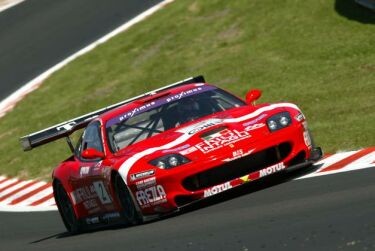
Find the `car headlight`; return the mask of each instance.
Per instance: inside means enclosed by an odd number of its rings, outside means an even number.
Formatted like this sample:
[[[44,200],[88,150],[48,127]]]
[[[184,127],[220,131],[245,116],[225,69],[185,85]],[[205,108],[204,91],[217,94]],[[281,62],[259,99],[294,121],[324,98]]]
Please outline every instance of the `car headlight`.
[[[290,114],[287,112],[281,112],[267,119],[267,124],[270,131],[273,132],[291,125],[292,121]]]
[[[150,164],[155,166],[161,169],[170,169],[174,167],[179,166],[186,163],[190,162],[190,160],[183,156],[179,154],[169,154],[155,159],[149,162]]]

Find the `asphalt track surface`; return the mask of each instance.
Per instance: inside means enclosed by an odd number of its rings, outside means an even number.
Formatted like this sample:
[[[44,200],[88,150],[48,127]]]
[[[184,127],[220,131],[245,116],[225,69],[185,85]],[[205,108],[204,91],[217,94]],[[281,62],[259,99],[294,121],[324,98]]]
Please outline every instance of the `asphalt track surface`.
[[[242,251],[251,250],[375,250],[375,185],[374,181],[375,169],[370,168],[362,170],[298,180],[289,180],[300,175],[301,171],[290,174],[278,174],[258,182],[250,183],[245,187],[229,191],[204,202],[185,209],[175,216],[134,227],[114,227],[73,236],[67,234],[57,212],[29,213],[0,213],[0,250],[151,250],[238,250]]]
[[[160,0],[65,0],[28,0],[0,13],[0,101],[8,96],[29,81],[53,66],[92,42],[98,39],[132,18],[161,1]]]

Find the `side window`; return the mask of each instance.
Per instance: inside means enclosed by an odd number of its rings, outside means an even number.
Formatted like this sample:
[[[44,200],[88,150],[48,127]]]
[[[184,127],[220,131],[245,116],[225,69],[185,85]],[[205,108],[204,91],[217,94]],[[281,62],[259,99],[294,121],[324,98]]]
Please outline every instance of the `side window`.
[[[103,152],[103,148],[102,143],[100,131],[100,124],[99,122],[95,122],[93,123],[88,125],[85,130],[82,136],[79,149],[80,152],[84,151],[84,150],[89,148],[93,148],[101,152]]]

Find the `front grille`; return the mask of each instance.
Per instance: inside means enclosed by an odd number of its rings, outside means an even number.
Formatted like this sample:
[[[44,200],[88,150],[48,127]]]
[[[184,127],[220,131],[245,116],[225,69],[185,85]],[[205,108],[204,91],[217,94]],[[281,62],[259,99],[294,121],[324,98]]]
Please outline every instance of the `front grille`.
[[[288,143],[283,143],[281,144],[255,153],[244,157],[196,174],[188,177],[184,179],[182,184],[184,188],[190,191],[195,191],[211,187],[242,176],[257,171],[275,164],[283,160],[290,154],[291,150],[291,145]]]

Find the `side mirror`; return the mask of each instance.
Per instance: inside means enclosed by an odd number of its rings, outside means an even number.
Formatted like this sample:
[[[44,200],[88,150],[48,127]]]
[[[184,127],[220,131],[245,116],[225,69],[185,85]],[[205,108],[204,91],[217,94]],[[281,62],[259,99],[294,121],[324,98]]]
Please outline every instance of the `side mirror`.
[[[255,90],[250,90],[246,95],[246,102],[250,105],[255,105],[255,101],[259,99],[261,97],[262,93],[260,90],[254,89]]]
[[[100,159],[104,158],[104,153],[97,150],[93,148],[87,148],[89,149],[85,149],[81,154],[82,157],[86,159],[93,159],[102,158]]]

